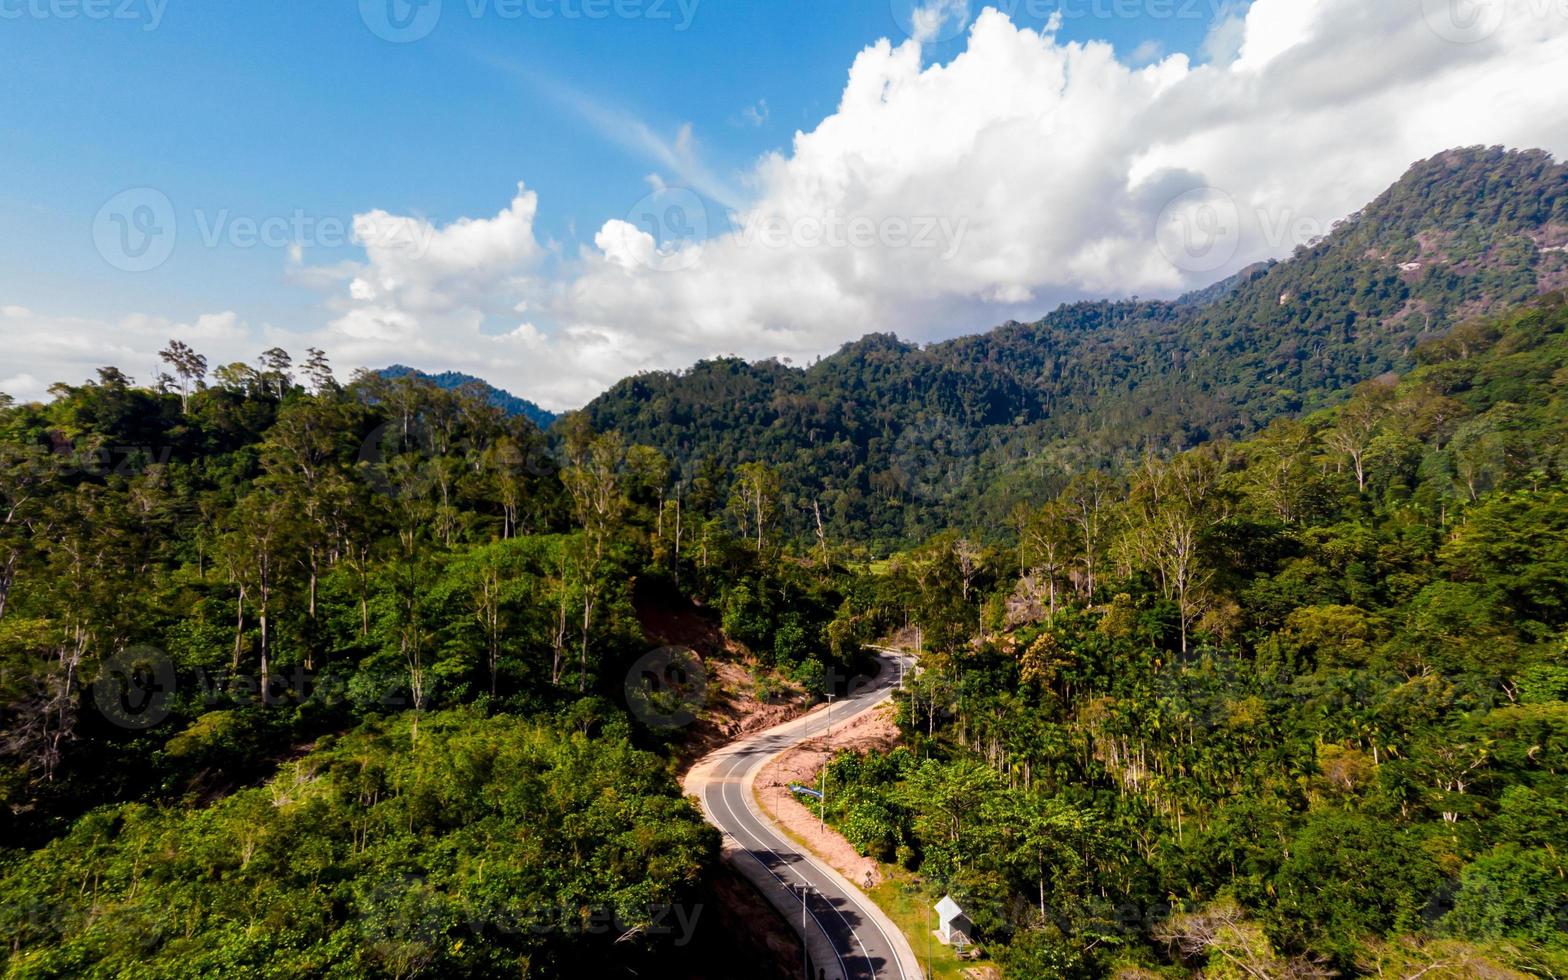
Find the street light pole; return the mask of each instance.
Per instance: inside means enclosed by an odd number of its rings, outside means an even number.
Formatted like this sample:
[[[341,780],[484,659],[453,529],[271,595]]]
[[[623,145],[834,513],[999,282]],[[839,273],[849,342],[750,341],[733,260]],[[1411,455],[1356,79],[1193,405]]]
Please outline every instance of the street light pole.
[[[819,802],[819,832],[825,832],[826,780],[827,767],[832,758],[831,745],[831,733],[832,721],[831,716],[834,694],[830,691],[827,695],[828,703],[826,736],[824,742],[824,759],[821,771],[820,790],[822,798]]]
[[[803,952],[803,975],[806,980],[811,980],[809,965],[809,947],[807,941],[807,928],[806,924],[807,908],[807,886],[803,883],[801,887],[801,937]]]

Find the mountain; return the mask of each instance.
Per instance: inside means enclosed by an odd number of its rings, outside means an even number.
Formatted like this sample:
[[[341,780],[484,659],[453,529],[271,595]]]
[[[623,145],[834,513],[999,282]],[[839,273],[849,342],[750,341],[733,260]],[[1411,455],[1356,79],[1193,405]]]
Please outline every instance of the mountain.
[[[584,409],[594,426],[659,448],[688,468],[762,461],[780,469],[789,528],[805,533],[815,500],[834,535],[888,546],[909,542],[947,525],[998,526],[1016,502],[1052,492],[1078,471],[1255,432],[1273,418],[1326,408],[1358,381],[1411,367],[1414,347],[1471,318],[1568,285],[1568,168],[1543,152],[1467,147],[1420,162],[1384,194],[1284,261],[1265,264],[1177,301],[1088,302],[1063,306],[1040,320],[923,347],[874,333],[805,369],[733,359],[706,360],[683,372],[646,373],[621,382]]]
[[[445,390],[455,390],[470,384],[476,384],[484,390],[488,403],[511,416],[521,416],[527,418],[542,430],[546,430],[557,420],[557,415],[542,408],[532,402],[490,384],[479,378],[459,372],[449,371],[436,374],[424,372],[404,365],[393,365],[376,372],[380,376],[392,379],[408,376],[413,376],[426,380]]]

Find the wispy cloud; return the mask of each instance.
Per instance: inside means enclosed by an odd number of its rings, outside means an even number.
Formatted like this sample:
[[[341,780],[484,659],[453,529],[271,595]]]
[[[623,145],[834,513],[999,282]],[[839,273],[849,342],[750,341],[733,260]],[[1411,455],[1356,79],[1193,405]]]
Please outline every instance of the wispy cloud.
[[[702,159],[700,144],[690,123],[681,123],[671,135],[661,134],[634,112],[620,106],[610,104],[559,80],[528,73],[523,73],[536,88],[585,123],[604,139],[662,168],[668,174],[663,178],[667,184],[685,186],[729,209],[742,208],[745,199],[728,180],[717,173]]]

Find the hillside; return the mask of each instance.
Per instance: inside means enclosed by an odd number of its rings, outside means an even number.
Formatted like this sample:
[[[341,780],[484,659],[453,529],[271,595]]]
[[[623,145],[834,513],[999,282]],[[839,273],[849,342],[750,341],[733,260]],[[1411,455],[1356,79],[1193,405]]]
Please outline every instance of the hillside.
[[[1568,966],[1568,933],[1564,933],[1568,715],[1568,306],[1560,292],[1496,316],[1469,321],[1418,349],[1409,375],[1357,385],[1339,405],[1233,443],[1212,444],[1120,474],[1091,474],[1025,517],[1021,539],[991,550],[949,532],[887,563],[885,595],[904,597],[909,620],[923,626],[924,668],[900,706],[904,744],[888,753],[834,759],[824,782],[846,788],[829,803],[829,818],[862,853],[915,873],[926,890],[909,901],[921,908],[950,893],[973,918],[976,940],[1010,978],[1305,977],[1561,977]]]
[[[909,542],[950,523],[997,525],[1016,501],[1050,490],[1089,466],[1127,460],[1150,448],[1170,452],[1214,438],[1242,436],[1277,416],[1303,413],[1332,403],[1341,389],[1384,372],[1409,368],[1414,347],[1468,317],[1504,307],[1568,283],[1568,169],[1543,152],[1472,148],[1448,152],[1417,164],[1382,196],[1285,261],[1256,267],[1229,282],[1173,302],[1090,302],[1062,307],[1034,324],[1008,323],[986,334],[920,347],[886,334],[869,335],[806,369],[728,359],[705,361],[681,373],[649,373],[625,380],[585,409],[593,425],[657,447],[693,472],[703,458],[723,467],[763,460],[780,469],[787,500],[783,524],[802,533],[816,498],[832,534],[883,545]]]
[[[395,379],[411,375],[430,382],[440,389],[455,391],[467,385],[477,385],[482,389],[486,402],[509,416],[526,418],[543,431],[555,423],[557,416],[532,402],[503,389],[496,388],[482,379],[463,373],[452,371],[437,373],[425,372],[399,364],[382,369],[374,373],[389,379]]]
[[[669,928],[667,911],[722,906],[717,837],[672,774],[737,720],[737,691],[766,714],[842,695],[872,642],[915,635],[923,660],[896,700],[897,748],[832,762],[823,814],[922,912],[949,893],[971,914],[977,943],[1009,977],[1565,976],[1568,827],[1568,307],[1554,290],[1561,171],[1537,155],[1469,155],[1430,163],[1325,243],[1176,303],[1090,304],[928,349],[873,335],[806,371],[729,361],[627,383],[665,392],[655,405],[734,458],[756,451],[786,471],[794,502],[766,466],[684,461],[569,417],[547,441],[530,422],[419,377],[294,380],[286,370],[219,372],[216,385],[139,387],[114,367],[44,403],[0,405],[0,916],[7,976],[725,976],[764,959],[720,913]],[[824,502],[835,521],[888,537],[936,528],[898,556],[869,564],[844,540],[789,541],[779,524],[809,487],[856,488]],[[1015,491],[973,492],[1007,478],[1034,500],[976,535],[971,526]],[[1109,467],[1141,445],[1171,446],[1248,430],[1166,458]]]

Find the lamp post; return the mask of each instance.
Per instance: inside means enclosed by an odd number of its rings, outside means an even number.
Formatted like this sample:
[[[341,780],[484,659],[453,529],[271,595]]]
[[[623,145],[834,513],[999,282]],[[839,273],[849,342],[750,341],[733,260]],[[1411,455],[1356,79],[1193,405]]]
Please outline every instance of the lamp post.
[[[803,953],[803,977],[807,980],[811,980],[809,965],[809,947],[807,941],[807,898],[808,886],[803,883],[800,890],[801,898],[801,937]]]
[[[821,770],[820,784],[819,817],[819,832],[825,832],[826,779],[826,773],[827,765],[825,760]]]
[[[831,716],[834,694],[828,691],[827,695],[828,703],[826,736],[824,742],[824,760],[822,766],[820,784],[821,799],[819,803],[819,832],[825,832],[826,780],[826,772],[828,764],[832,756],[830,743],[832,722]]]

